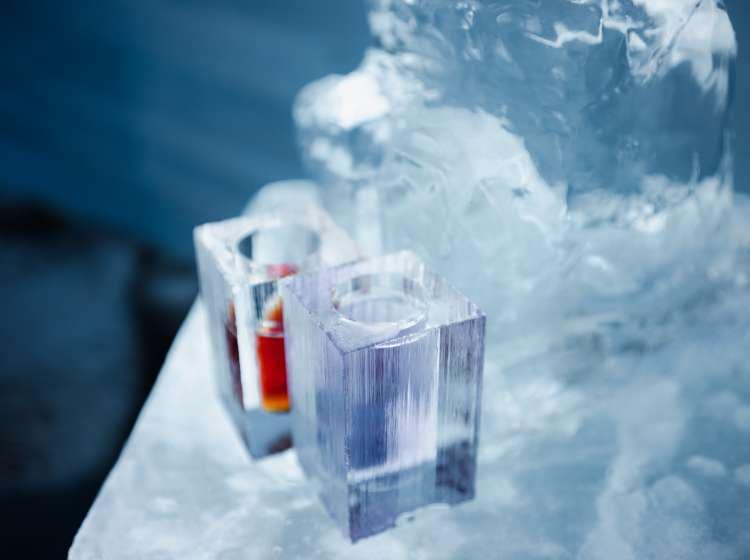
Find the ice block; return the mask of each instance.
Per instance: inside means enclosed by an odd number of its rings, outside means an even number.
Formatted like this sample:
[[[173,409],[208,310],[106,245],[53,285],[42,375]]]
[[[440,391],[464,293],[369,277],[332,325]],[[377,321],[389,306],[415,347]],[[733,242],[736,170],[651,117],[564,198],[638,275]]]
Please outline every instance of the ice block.
[[[435,502],[453,504],[473,498],[475,477],[484,348],[485,316],[475,305],[430,270],[411,252],[400,253],[298,275],[281,281],[287,361],[292,405],[292,431],[299,460],[309,478],[315,481],[326,509],[353,542],[393,526],[400,515]]]
[[[194,233],[202,296],[207,306],[215,369],[221,393],[252,455],[258,458],[288,448],[291,443],[288,413],[289,407],[284,349],[283,312],[276,281],[297,272],[341,263],[357,258],[356,248],[348,236],[334,224],[325,212],[316,206],[308,205],[303,209],[286,210],[278,209],[263,214],[237,218],[199,226]]]

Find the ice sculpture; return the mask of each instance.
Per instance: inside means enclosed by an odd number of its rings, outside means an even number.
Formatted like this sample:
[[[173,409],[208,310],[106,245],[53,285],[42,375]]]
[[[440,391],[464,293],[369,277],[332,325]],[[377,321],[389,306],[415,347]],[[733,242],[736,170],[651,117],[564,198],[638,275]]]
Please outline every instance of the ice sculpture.
[[[677,297],[673,290],[691,292],[705,268],[703,257],[726,243],[722,228],[730,201],[729,161],[725,131],[735,39],[729,19],[719,0],[466,0],[447,2],[432,0],[375,0],[368,18],[378,45],[367,52],[359,68],[347,76],[331,76],[304,88],[294,108],[305,159],[326,186],[327,207],[373,251],[412,248],[486,310],[495,337],[538,329],[540,319],[546,323],[627,306],[630,312],[651,308],[655,301]],[[676,274],[687,281],[675,285]]]
[[[321,498],[332,517],[354,542],[394,525],[399,515],[436,502],[454,504],[474,496],[485,321],[479,309],[428,269],[412,253],[404,252],[296,276],[281,282],[291,396],[293,436],[298,457],[308,476],[319,484]]]
[[[747,468],[750,463],[750,369],[746,361],[750,326],[750,206],[745,197],[732,194],[730,146],[727,131],[736,43],[728,15],[720,0],[373,0],[368,18],[376,43],[351,75],[326,77],[301,91],[294,109],[303,154],[311,171],[323,183],[326,208],[372,252],[411,249],[487,313],[487,352],[476,500],[391,538],[398,551],[430,557],[577,558],[746,558],[750,552]],[[447,533],[440,550],[425,541],[428,534]]]
[[[214,366],[222,395],[252,455],[259,458],[287,448],[291,445],[288,414],[289,404],[285,360],[282,303],[277,291],[277,281],[284,277],[322,265],[331,265],[355,259],[358,254],[349,237],[332,223],[328,215],[313,204],[306,203],[303,208],[269,207],[265,213],[198,226],[195,231],[195,243],[203,298],[208,308],[209,328],[214,356]]]

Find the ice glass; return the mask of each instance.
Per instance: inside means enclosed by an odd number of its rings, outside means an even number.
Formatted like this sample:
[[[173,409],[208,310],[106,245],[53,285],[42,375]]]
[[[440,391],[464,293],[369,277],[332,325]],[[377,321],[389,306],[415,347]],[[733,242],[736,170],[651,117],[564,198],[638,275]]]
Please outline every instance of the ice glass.
[[[473,498],[474,490],[484,348],[485,316],[475,305],[430,270],[411,252],[403,252],[299,275],[281,281],[286,339],[286,353],[292,405],[292,431],[298,456],[307,475],[317,483],[325,508],[353,542],[393,526],[399,515],[436,502],[452,504]]]
[[[288,414],[289,406],[284,350],[283,311],[276,284],[279,279],[302,271],[353,260],[357,255],[354,245],[345,233],[334,225],[322,209],[311,206],[302,211],[288,212],[278,211],[203,225],[195,229],[195,241],[202,295],[207,307],[214,362],[220,391],[253,456],[260,457],[290,447],[291,439]]]

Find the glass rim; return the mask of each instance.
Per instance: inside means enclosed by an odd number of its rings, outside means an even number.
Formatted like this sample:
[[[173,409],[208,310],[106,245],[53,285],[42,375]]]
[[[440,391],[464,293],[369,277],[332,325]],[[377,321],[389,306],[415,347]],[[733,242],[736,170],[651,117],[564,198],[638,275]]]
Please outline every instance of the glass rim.
[[[403,335],[405,330],[412,331],[426,323],[428,306],[425,288],[422,283],[399,273],[363,273],[351,277],[337,283],[331,289],[331,304],[334,311],[338,314],[339,318],[350,324],[355,324],[370,328],[397,327]],[[395,297],[400,298],[405,305],[405,312],[388,320],[364,320],[353,317],[345,309],[351,305],[365,301],[382,300]]]

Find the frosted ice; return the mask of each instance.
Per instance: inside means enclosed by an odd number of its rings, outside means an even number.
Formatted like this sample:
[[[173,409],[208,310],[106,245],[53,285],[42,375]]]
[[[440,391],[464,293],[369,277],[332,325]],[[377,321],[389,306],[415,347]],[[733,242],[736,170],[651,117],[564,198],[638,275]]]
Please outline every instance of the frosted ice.
[[[648,354],[635,349],[613,354],[603,351],[602,339],[588,333],[552,344],[542,335],[502,346],[486,364],[475,499],[452,508],[434,507],[402,521],[395,528],[352,545],[320,504],[316,489],[303,474],[293,450],[252,462],[223,408],[212,377],[204,307],[198,304],[179,334],[153,392],[123,452],[76,537],[69,557],[75,560],[114,559],[227,559],[256,558],[369,559],[458,558],[656,560],[667,558],[745,560],[750,550],[750,456],[749,435],[736,420],[750,403],[750,370],[746,358],[750,340],[750,289],[747,276],[696,302],[688,314],[654,342]],[[750,271],[750,202],[736,210],[737,242],[743,239],[744,271]],[[700,456],[724,465],[726,476],[708,477],[689,463]]]
[[[393,526],[401,515],[434,503],[456,504],[472,498],[474,493],[484,345],[485,317],[473,304],[425,267],[413,253],[405,252],[299,275],[281,282],[280,289],[285,308],[284,321],[292,413],[293,440],[300,462],[311,480],[318,484],[323,503],[346,535],[355,541]]]
[[[723,223],[731,197],[726,129],[731,69],[736,50],[732,25],[720,2],[713,0],[605,0],[485,1],[379,0],[372,3],[370,21],[379,46],[368,51],[360,67],[350,75],[328,77],[303,89],[294,109],[305,158],[326,187],[327,204],[338,221],[346,224],[372,250],[413,249],[487,311],[493,332],[533,330],[541,323],[608,308],[650,306],[660,289],[672,292],[676,269],[691,280],[678,287],[686,292],[694,290],[705,268],[704,256],[726,245]]]
[[[295,110],[307,159],[327,184],[322,193],[335,216],[374,249],[411,248],[487,312],[488,333],[475,499],[452,508],[432,507],[398,523],[398,527],[351,545],[328,516],[301,471],[294,450],[251,463],[221,409],[211,385],[202,309],[199,305],[183,329],[128,444],[75,540],[70,558],[216,558],[467,559],[746,560],[750,550],[750,200],[731,193],[724,125],[735,46],[730,24],[720,3],[710,0],[438,2],[375,2],[369,19],[379,41],[352,76],[330,77],[306,89]]]
[[[570,520],[529,525],[533,518],[497,521],[507,531],[527,536],[529,556],[600,558],[741,557],[750,554],[745,527],[750,525],[746,506],[737,517],[728,513],[741,501],[726,474],[743,468],[730,449],[749,449],[748,367],[736,361],[746,346],[748,308],[741,305],[735,328],[723,324],[727,293],[745,293],[748,271],[742,226],[731,221],[747,219],[744,199],[732,209],[731,156],[726,129],[736,40],[722,1],[710,0],[606,0],[492,1],[374,0],[369,18],[377,42],[352,75],[328,77],[303,89],[294,108],[304,157],[325,187],[326,206],[372,251],[413,250],[488,312],[488,377],[503,386],[483,414],[483,425],[502,449],[481,449],[480,459],[506,457],[490,482],[476,491],[554,511],[570,510],[592,522],[586,530]],[[703,398],[727,401],[711,408],[726,419],[719,440],[709,445]],[[511,483],[518,453],[535,440],[536,458],[521,468],[528,483]],[[729,395],[712,394],[726,381]]]

